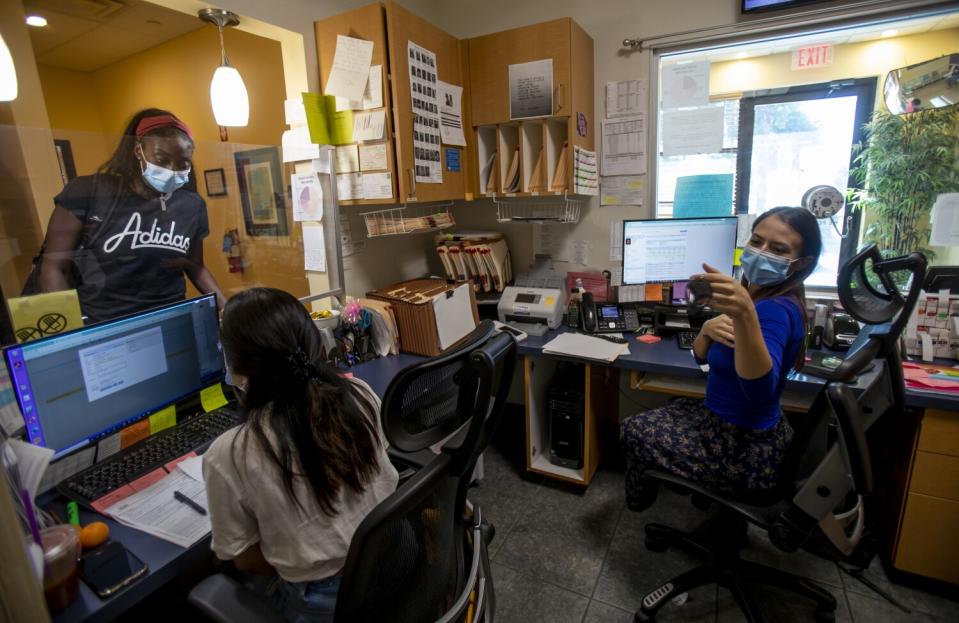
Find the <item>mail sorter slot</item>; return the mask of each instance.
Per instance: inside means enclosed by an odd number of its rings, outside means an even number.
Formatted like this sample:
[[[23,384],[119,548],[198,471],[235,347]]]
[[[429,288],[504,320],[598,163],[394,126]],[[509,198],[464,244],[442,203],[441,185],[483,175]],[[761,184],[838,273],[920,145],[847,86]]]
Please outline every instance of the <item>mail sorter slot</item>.
[[[498,126],[498,154],[497,159],[499,167],[500,191],[505,194],[513,194],[520,191],[521,177],[521,153],[518,124],[505,124]]]
[[[477,161],[479,169],[479,185],[478,190],[481,195],[498,192],[498,179],[497,130],[496,126],[485,126],[476,128],[476,137]]]
[[[537,193],[545,190],[545,166],[544,162],[545,156],[543,148],[545,130],[543,121],[524,121],[521,125],[521,156],[522,182],[521,191],[531,193]]]
[[[544,161],[547,190],[560,193],[569,187],[567,183],[570,157],[568,143],[568,132],[569,120],[565,118],[552,118],[546,121],[546,127],[544,151]]]
[[[399,335],[401,351],[427,356],[435,356],[453,346],[472,331],[480,321],[473,289],[469,283],[461,282],[452,283],[441,279],[418,279],[399,283],[366,293],[369,298],[389,302],[394,308]]]

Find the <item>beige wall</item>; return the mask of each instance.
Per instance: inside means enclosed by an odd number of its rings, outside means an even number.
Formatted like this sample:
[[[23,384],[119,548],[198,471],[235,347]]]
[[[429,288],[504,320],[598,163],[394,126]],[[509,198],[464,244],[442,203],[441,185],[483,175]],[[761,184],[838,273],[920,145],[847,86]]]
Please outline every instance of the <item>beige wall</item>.
[[[669,2],[628,0],[597,0],[593,2],[566,0],[523,2],[491,0],[481,3],[453,0],[442,4],[439,23],[458,36],[466,37],[569,15],[593,37],[595,57],[595,106],[597,122],[605,111],[604,86],[607,81],[649,77],[650,52],[627,52],[621,45],[623,38],[642,38],[701,28],[734,24],[738,18],[739,1],[673,0]],[[865,44],[852,44],[847,52],[837,48],[833,69],[852,72],[852,77],[881,74],[888,68],[900,66],[957,49],[956,30],[951,30]],[[627,218],[650,218],[653,214],[651,207],[601,207],[593,198],[577,225],[565,226],[567,240],[586,240],[590,243],[589,268],[598,270],[612,268],[616,263],[608,259],[610,223]],[[503,230],[509,240],[517,270],[523,270],[532,260],[532,228],[528,225],[505,225],[495,222],[495,208],[489,200],[457,205],[454,212],[459,226]],[[837,77],[838,71],[825,78],[821,70],[790,71],[789,55],[753,61],[756,67],[750,74],[763,86],[809,83]],[[711,92],[720,93],[743,90],[742,75],[733,69],[734,63],[721,63],[712,70]],[[563,270],[583,269],[579,267],[561,265]],[[435,262],[432,270],[441,270]],[[650,158],[649,167],[656,165]]]
[[[129,118],[140,109],[154,107],[169,109],[183,119],[192,129],[197,145],[194,157],[194,169],[198,179],[198,191],[206,198],[211,232],[204,245],[206,263],[227,294],[254,285],[272,285],[302,296],[308,293],[298,235],[278,239],[247,236],[244,229],[233,155],[239,151],[277,144],[285,127],[283,105],[285,87],[279,43],[241,31],[230,30],[225,33],[225,42],[233,64],[240,70],[250,94],[251,120],[249,127],[229,129],[229,142],[221,142],[209,103],[209,81],[219,61],[219,44],[215,28],[205,28],[187,34],[88,74],[49,67],[39,68],[54,136],[70,140],[79,174],[91,173],[109,156]],[[241,274],[231,273],[221,248],[224,232],[239,229],[247,270]],[[203,170],[223,168],[226,176],[228,196],[207,198]],[[281,179],[289,180],[282,166]]]

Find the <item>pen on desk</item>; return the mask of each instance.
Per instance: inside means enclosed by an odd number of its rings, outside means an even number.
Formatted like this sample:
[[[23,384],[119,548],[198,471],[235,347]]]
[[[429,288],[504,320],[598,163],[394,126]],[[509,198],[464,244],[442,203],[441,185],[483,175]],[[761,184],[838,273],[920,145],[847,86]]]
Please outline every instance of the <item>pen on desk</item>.
[[[206,509],[196,502],[190,498],[179,491],[174,491],[174,498],[178,501],[190,507],[197,512],[202,515],[206,515],[207,513]]]

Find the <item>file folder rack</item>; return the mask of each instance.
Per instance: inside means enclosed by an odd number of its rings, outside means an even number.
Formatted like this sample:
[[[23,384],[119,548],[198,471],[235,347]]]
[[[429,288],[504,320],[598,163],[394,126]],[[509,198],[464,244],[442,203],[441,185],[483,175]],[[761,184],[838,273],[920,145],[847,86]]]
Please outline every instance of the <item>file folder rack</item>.
[[[497,209],[497,222],[562,223],[578,224],[585,200],[571,199],[565,192],[562,197],[547,197],[498,200],[494,195],[493,201]]]
[[[450,209],[453,205],[451,201],[439,204],[408,206],[379,210],[360,214],[363,216],[367,231],[367,238],[394,235],[422,233],[443,230],[456,225]]]

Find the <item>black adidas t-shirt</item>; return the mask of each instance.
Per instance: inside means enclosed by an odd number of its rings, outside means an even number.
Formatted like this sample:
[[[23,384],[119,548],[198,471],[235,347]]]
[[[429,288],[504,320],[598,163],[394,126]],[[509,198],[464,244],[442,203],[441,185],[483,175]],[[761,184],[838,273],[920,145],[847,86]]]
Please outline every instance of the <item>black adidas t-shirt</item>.
[[[179,301],[185,298],[184,270],[188,266],[190,249],[200,244],[209,232],[205,201],[196,193],[182,188],[175,191],[162,208],[160,198],[146,199],[128,190],[117,200],[120,189],[119,178],[109,175],[80,176],[69,182],[55,199],[55,203],[73,213],[83,224],[75,260],[80,278],[78,291],[82,312],[93,321],[101,321]]]

